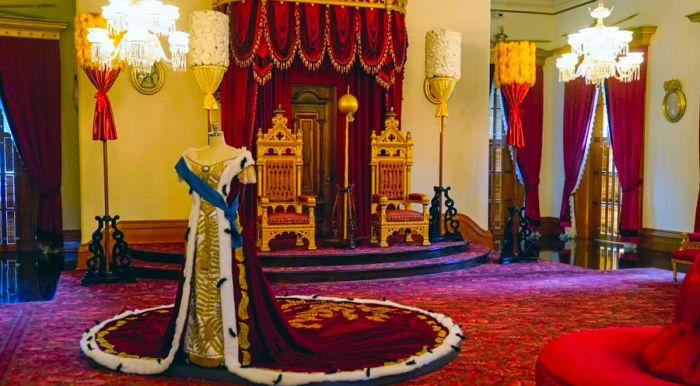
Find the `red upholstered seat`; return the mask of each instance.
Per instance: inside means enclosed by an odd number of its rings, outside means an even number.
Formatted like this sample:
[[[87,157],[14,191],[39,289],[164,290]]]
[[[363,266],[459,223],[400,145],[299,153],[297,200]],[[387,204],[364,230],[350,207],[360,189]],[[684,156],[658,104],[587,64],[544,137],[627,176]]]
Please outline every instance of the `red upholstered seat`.
[[[536,367],[536,379],[537,385],[555,385],[559,386],[580,385],[612,386],[625,385],[678,385],[656,377],[643,370],[638,363],[639,354],[659,331],[662,327],[634,327],[632,328],[613,328],[584,331],[565,335],[548,343],[540,354]]]
[[[700,232],[696,232],[698,233],[692,233],[688,234],[688,237],[689,241],[700,241]]]
[[[292,213],[279,212],[268,214],[268,224],[272,225],[299,224],[309,224],[309,218],[308,214],[300,213]],[[259,222],[262,222],[262,218],[259,216]]]
[[[693,262],[700,251],[700,250],[694,249],[686,249],[682,250],[676,250],[672,252],[672,258],[675,259],[689,262]]]
[[[409,210],[386,210],[387,220],[390,222],[400,222],[419,221],[423,221],[423,214],[415,211]],[[372,216],[375,221],[380,213],[374,213]]]

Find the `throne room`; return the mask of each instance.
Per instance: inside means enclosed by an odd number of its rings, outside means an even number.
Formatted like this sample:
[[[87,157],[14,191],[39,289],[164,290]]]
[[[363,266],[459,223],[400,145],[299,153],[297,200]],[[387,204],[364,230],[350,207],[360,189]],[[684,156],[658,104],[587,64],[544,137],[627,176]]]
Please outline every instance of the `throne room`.
[[[700,3],[693,0],[74,0],[0,0],[0,385],[388,385],[700,385],[700,228]]]

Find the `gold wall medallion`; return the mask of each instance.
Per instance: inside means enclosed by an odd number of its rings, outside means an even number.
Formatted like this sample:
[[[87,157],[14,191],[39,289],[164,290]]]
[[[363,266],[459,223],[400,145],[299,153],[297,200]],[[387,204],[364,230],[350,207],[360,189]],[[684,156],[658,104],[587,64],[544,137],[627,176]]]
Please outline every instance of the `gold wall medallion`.
[[[675,78],[664,83],[664,88],[666,92],[662,105],[662,110],[665,118],[670,122],[674,123],[681,120],[685,112],[687,103],[685,93],[683,92],[681,82]]]
[[[134,69],[132,69],[131,77],[132,83],[139,92],[146,95],[152,95],[158,92],[163,87],[165,76],[163,67],[160,62],[155,62],[149,74],[140,74]]]

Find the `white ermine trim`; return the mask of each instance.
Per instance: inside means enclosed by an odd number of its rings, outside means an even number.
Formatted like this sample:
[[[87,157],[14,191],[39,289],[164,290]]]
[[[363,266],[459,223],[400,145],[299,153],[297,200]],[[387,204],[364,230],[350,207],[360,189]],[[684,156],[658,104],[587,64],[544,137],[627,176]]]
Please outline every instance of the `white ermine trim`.
[[[350,371],[345,371],[329,374],[318,372],[310,373],[282,371],[260,368],[241,368],[231,372],[249,381],[260,384],[295,385],[301,385],[318,382],[358,382],[411,372],[448,355],[455,350],[453,346],[459,348],[462,338],[457,335],[462,335],[462,330],[448,317],[442,314],[429,312],[421,309],[403,305],[389,301],[361,299],[350,300],[345,298],[300,296],[277,297],[281,299],[286,298],[319,301],[348,302],[363,304],[389,305],[397,308],[409,310],[432,317],[448,330],[448,334],[443,343],[428,352],[421,355],[414,355],[398,364],[370,368],[370,376],[367,376],[366,368]],[[281,373],[281,381],[275,383]],[[410,361],[415,361],[415,364],[407,365]]]

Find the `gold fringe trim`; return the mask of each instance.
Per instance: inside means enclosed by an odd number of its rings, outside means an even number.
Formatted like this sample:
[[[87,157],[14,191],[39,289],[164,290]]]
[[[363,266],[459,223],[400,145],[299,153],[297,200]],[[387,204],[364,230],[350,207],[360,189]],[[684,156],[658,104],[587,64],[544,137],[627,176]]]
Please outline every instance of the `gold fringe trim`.
[[[403,72],[406,58],[401,62],[397,62],[392,33],[393,17],[391,11],[398,11],[392,8],[373,6],[369,8],[383,9],[387,11],[385,32],[387,36],[386,42],[377,64],[373,65],[368,64],[362,57],[364,50],[362,42],[361,14],[357,10],[360,6],[351,5],[357,9],[352,16],[353,31],[354,35],[352,51],[349,62],[341,65],[332,54],[331,5],[345,5],[340,2],[306,1],[302,0],[294,0],[294,22],[295,36],[287,58],[278,57],[272,47],[272,39],[269,27],[269,18],[266,2],[279,0],[264,0],[260,9],[258,20],[259,33],[255,36],[251,55],[243,58],[238,56],[231,39],[232,60],[238,67],[247,68],[254,64],[257,58],[257,52],[263,39],[268,46],[271,65],[269,69],[263,73],[253,69],[253,77],[259,86],[263,86],[272,79],[273,69],[288,70],[298,57],[308,71],[318,71],[326,57],[337,72],[344,74],[349,73],[358,61],[364,71],[370,75],[376,75],[376,79],[380,86],[386,89],[391,88],[395,81],[395,74],[389,75],[389,79],[382,79],[378,74],[389,65],[394,72]],[[324,26],[322,47],[318,60],[312,62],[304,53],[301,40],[302,33],[301,4],[313,4],[325,7],[321,16]],[[229,5],[241,0],[220,1],[215,5],[221,11],[230,15],[233,9]],[[396,2],[401,0],[363,0],[368,4],[374,4],[378,1],[392,1]],[[404,50],[407,50],[407,42],[404,42]]]
[[[292,1],[298,4],[304,3],[311,4],[326,5],[345,6],[357,8],[374,8],[399,12],[405,14],[408,3],[408,0],[263,0],[263,2],[268,1],[290,2]],[[247,0],[213,0],[214,9],[238,2],[244,2]]]

